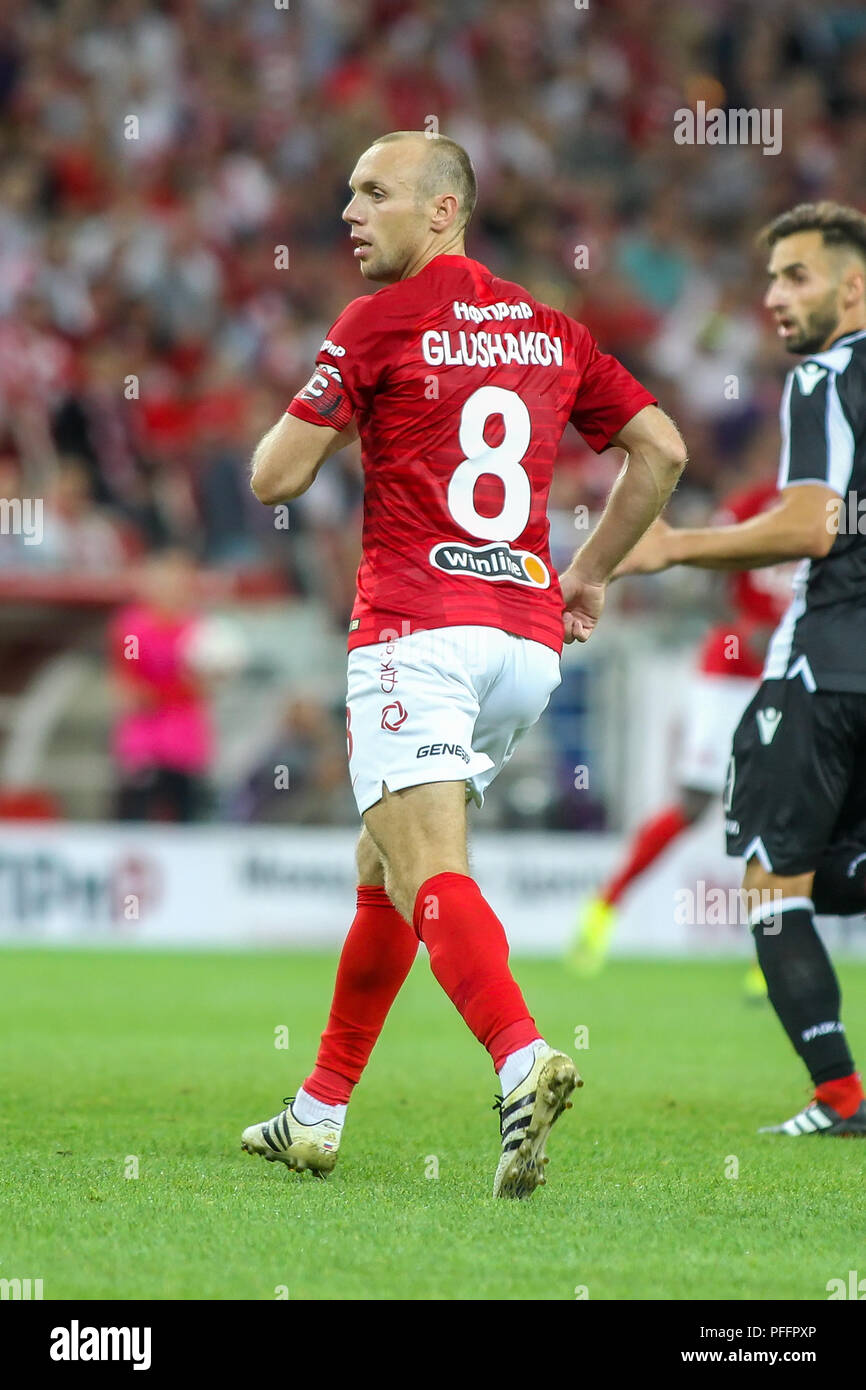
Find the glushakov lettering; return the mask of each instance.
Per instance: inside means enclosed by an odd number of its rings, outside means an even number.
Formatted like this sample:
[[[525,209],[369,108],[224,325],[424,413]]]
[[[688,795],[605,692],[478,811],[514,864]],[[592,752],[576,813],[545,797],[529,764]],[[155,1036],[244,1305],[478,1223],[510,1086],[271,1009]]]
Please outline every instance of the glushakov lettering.
[[[457,366],[486,368],[513,363],[521,365],[547,366],[563,364],[563,350],[561,337],[552,337],[543,331],[528,331],[497,333],[482,331],[475,333],[462,330],[454,334],[448,331],[429,330],[422,335],[422,354],[425,362],[432,366]]]

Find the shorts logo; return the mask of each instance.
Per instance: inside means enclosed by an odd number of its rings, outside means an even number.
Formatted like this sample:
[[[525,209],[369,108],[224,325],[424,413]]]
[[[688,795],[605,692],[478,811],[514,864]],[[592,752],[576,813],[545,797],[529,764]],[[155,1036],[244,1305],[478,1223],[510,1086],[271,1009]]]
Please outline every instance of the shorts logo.
[[[827,369],[821,367],[817,362],[807,362],[794,369],[800,388],[801,394],[808,396],[812,394],[816,386],[827,374]]]
[[[763,745],[767,746],[771,743],[782,718],[782,712],[772,707],[757,711],[756,716],[758,727],[759,736]]]
[[[496,542],[477,547],[461,543],[440,543],[432,548],[429,555],[430,564],[445,573],[470,575],[490,582],[513,582],[543,589],[550,587],[550,574],[544,562],[531,552],[514,550],[505,542]]]
[[[467,764],[470,760],[468,754],[461,745],[446,743],[435,743],[428,745],[423,745],[416,751],[416,758],[448,754],[458,756]]]
[[[397,701],[384,707],[382,711],[381,728],[391,731],[398,731],[409,717],[401,702]]]

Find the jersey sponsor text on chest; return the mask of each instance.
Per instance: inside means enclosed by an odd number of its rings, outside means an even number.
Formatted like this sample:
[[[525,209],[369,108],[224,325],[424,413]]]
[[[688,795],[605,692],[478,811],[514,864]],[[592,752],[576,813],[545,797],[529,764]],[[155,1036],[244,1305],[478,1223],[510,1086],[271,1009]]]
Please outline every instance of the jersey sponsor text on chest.
[[[501,301],[486,305],[478,305],[460,301],[453,301],[453,315],[458,319],[468,320],[478,323],[486,320],[527,319],[533,316],[533,308],[528,302],[522,301],[512,304]]]

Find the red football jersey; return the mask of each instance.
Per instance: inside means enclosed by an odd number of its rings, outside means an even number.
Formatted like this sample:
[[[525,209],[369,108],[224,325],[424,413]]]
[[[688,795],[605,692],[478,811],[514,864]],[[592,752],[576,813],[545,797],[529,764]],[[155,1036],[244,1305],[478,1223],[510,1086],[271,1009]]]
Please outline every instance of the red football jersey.
[[[756,630],[775,629],[792,598],[791,585],[796,562],[730,573],[726,578],[732,613],[731,621],[714,626],[703,641],[699,659],[699,669],[706,674],[757,679],[761,676],[764,662],[763,651],[755,649]],[[714,525],[729,525],[744,521],[765,511],[780,498],[775,482],[751,486],[731,495],[712,518]]]
[[[776,628],[792,598],[792,580],[798,561],[732,573],[729,578],[731,603],[741,617],[757,624]],[[781,499],[774,481],[743,489],[727,498],[713,520],[718,525],[739,523],[768,510]]]
[[[763,657],[753,646],[754,630],[752,624],[744,623],[736,618],[716,625],[706,634],[699,651],[698,669],[702,674],[734,678],[758,679],[762,675]]]
[[[351,302],[332,327],[317,356],[315,374],[289,405],[290,414],[341,430],[356,416],[365,476],[363,552],[349,634],[349,649],[417,630],[463,624],[493,626],[562,650],[562,594],[550,561],[546,505],[558,444],[569,420],[598,453],[639,410],[656,401],[617,360],[600,352],[587,329],[561,312],[538,302],[521,286],[498,278],[479,262],[462,256],[437,256],[419,274]]]

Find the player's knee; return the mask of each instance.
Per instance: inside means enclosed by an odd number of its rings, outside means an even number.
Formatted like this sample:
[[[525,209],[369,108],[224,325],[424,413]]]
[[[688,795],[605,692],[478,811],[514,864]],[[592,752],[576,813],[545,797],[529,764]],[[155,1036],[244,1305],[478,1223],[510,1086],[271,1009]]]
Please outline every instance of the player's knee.
[[[429,861],[420,863],[410,877],[413,892],[415,897],[427,888],[431,881],[446,873],[469,877],[470,873],[468,862],[464,855],[456,853],[450,856],[438,855]]]
[[[769,906],[785,899],[800,898],[808,898],[811,893],[814,874],[810,872],[792,876],[779,874],[767,869],[754,855],[747,863],[742,884],[743,891],[752,903]]]
[[[469,877],[469,866],[465,855],[457,852],[450,855],[440,852],[431,855],[420,855],[397,865],[392,865],[388,885],[393,885],[394,892],[411,921],[420,895],[425,892],[435,897],[435,889],[430,882],[443,873],[453,873]]]
[[[744,892],[764,891],[771,891],[782,882],[778,875],[767,869],[754,854],[748,861],[745,867],[742,886]]]

